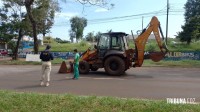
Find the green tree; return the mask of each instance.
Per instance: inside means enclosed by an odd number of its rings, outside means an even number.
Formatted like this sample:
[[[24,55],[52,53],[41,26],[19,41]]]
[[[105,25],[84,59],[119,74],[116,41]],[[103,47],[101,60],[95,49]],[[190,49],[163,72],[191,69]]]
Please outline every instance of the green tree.
[[[76,17],[71,18],[70,21],[71,27],[71,31],[75,33],[75,37],[77,42],[78,42],[78,40],[82,39],[83,35],[83,31],[84,29],[87,25],[87,19],[86,19],[82,17],[81,18],[76,16]]]
[[[95,36],[95,41],[96,43],[101,36],[101,32],[97,32]]]
[[[43,42],[47,44],[54,42],[55,38],[54,40],[51,36],[45,36],[47,37],[43,37]]]
[[[89,32],[86,36],[85,35],[86,41],[95,42],[99,41],[98,40],[101,36],[101,32],[97,32],[94,36],[94,33],[92,32]]]
[[[1,23],[0,26],[0,40],[3,40],[4,42],[8,42],[15,36],[17,35],[15,35],[13,29],[14,31],[14,27],[13,24],[9,23]]]
[[[190,21],[192,19],[194,19],[194,17],[199,17],[200,15],[199,10],[200,12],[200,0],[187,0],[186,4],[185,5],[185,17],[186,23]]]
[[[8,43],[12,38],[18,34],[18,39],[16,47],[15,45],[14,55],[13,59],[17,59],[17,54],[19,46],[19,44],[24,32],[22,31],[24,30],[26,25],[24,23],[25,19],[23,19],[24,16],[22,11],[23,3],[22,4],[21,0],[4,0],[2,1],[3,5],[0,10],[1,18],[1,25],[0,27],[3,29],[0,29],[2,31],[1,36],[3,38],[7,40]]]
[[[13,56],[16,46],[16,42],[15,42],[11,40],[11,41],[8,42],[8,48],[11,49],[10,55]]]
[[[38,41],[37,37],[38,33],[42,33],[44,35],[47,33],[53,24],[54,15],[55,11],[58,11],[58,4],[56,4],[56,1],[58,0],[3,0],[3,6],[0,11],[1,13],[1,18],[2,24],[1,26],[6,24],[9,25],[13,26],[11,31],[14,31],[11,33],[15,34],[18,33],[18,39],[16,47],[14,52],[14,59],[17,59],[17,54],[19,46],[20,41],[23,35],[29,35],[34,37],[34,50],[37,55],[38,51]],[[26,7],[26,12],[22,12],[22,9]]]
[[[86,40],[86,41],[93,42],[95,41],[95,37],[93,32],[90,32],[85,36]]]
[[[57,37],[54,39],[57,43],[62,43],[63,40]]]
[[[33,15],[33,7],[32,7],[34,3],[34,0],[25,0],[25,3],[24,1],[26,9],[28,17],[30,21],[32,28],[34,43],[34,53],[37,54],[38,52],[38,45],[37,32],[36,23],[37,25],[36,20]]]
[[[49,24],[49,26],[53,25],[52,24],[51,22],[47,23],[48,18],[46,17],[50,17],[51,19],[48,20],[53,20],[52,17],[54,17],[54,14],[55,10],[53,9],[52,11],[48,9],[50,9],[53,8],[49,6],[53,6],[57,4],[58,0],[25,0],[24,4],[25,4],[26,9],[28,17],[30,21],[32,28],[32,34],[34,35],[32,35],[34,39],[34,53],[37,54],[38,52],[38,40],[37,36],[40,32],[39,28],[36,26],[45,26],[41,28],[43,28],[43,30],[41,30],[41,33],[42,32],[44,36],[50,27],[49,27],[45,27],[48,26],[45,24]],[[54,1],[56,3],[53,5],[49,5],[53,3],[50,1]],[[58,8],[52,7],[56,9]],[[37,24],[39,23],[41,22],[41,24]],[[51,13],[48,13],[49,12]]]
[[[69,33],[69,34],[71,42],[72,44],[74,41],[75,36],[76,38],[75,32],[73,32],[70,28]]]
[[[193,39],[196,40],[200,38],[200,12],[199,14],[200,8],[200,0],[187,0],[187,3],[185,5],[185,25],[182,26],[182,31],[178,33],[177,39],[178,38],[183,42],[187,42],[187,44],[190,44]]]
[[[54,22],[55,12],[61,11],[60,10],[58,3],[54,0],[38,0],[36,3],[38,7],[34,9],[33,10],[33,14],[35,18],[36,16],[37,23],[37,27],[38,33],[43,34],[43,36],[44,38],[46,34],[49,33],[52,26]]]
[[[101,7],[105,8],[109,10],[113,8],[114,6],[114,4],[110,3],[109,4],[109,0],[77,0],[75,1],[83,5],[84,6],[88,5]],[[71,42],[73,42],[73,39],[76,38],[78,42],[78,39],[80,39],[79,34],[76,33],[79,33],[73,30],[72,29],[71,27],[71,31],[70,29],[69,32]],[[67,0],[66,0],[62,0],[60,1],[67,2]],[[81,33],[81,29],[79,30],[80,32],[80,36],[82,32]],[[87,26],[87,22],[86,20],[86,24]],[[72,27],[72,23],[71,26]],[[71,20],[70,21],[71,23]],[[81,37],[82,39],[82,36]]]

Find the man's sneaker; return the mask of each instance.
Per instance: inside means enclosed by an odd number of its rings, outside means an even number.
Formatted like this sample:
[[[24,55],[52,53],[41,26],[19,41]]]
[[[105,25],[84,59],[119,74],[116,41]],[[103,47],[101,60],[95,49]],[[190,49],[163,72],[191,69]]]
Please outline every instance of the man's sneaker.
[[[47,87],[50,85],[48,81],[46,84],[46,88]]]
[[[43,86],[44,84],[43,80],[40,84],[40,86]]]

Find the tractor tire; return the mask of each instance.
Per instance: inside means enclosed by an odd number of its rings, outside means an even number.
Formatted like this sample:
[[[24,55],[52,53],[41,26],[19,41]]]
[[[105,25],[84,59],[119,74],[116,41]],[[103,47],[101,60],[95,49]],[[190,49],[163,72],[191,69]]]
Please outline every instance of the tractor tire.
[[[85,74],[89,73],[90,68],[89,63],[85,61],[81,61],[80,63],[79,61],[79,70],[80,74]]]
[[[90,67],[91,71],[97,71],[99,68],[96,66],[92,66]]]
[[[124,74],[125,70],[125,63],[122,58],[121,58],[117,56],[110,56],[112,57],[108,57],[105,61],[104,66],[105,71],[110,75],[112,75],[119,76]]]

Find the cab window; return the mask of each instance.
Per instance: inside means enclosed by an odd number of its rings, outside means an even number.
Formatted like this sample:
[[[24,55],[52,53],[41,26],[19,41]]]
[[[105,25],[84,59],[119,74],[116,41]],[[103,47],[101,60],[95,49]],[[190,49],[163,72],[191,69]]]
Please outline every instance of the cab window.
[[[99,41],[98,47],[101,49],[109,49],[109,44],[110,46],[109,42],[110,44],[110,40],[109,36],[105,35],[102,35]]]

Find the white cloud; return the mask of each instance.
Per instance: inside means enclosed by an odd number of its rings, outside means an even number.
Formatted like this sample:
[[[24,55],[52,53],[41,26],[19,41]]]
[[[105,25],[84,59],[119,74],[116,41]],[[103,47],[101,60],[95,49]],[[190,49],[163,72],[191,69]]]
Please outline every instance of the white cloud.
[[[109,9],[102,8],[98,8],[94,11],[97,12],[107,12],[108,10]]]
[[[55,20],[54,25],[59,26],[65,25],[65,26],[69,25],[69,22],[70,18],[75,17],[73,16],[77,16],[80,14],[78,13],[68,12],[65,12],[61,13],[55,13],[55,18],[54,22]]]
[[[57,13],[55,14],[56,18],[61,18],[70,19],[72,17],[79,15],[79,13],[67,12],[65,13]]]

